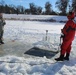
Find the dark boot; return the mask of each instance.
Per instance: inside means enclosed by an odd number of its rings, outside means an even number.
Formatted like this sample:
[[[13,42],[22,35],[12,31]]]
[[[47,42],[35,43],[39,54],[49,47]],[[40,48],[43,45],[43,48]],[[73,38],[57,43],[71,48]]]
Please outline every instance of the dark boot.
[[[5,43],[1,40],[0,43],[3,44]]]
[[[64,58],[64,60],[70,61],[69,60],[69,56],[70,54],[68,52]]]
[[[1,40],[1,44],[4,44],[3,40],[2,42]]]
[[[64,59],[64,55],[60,55],[60,57],[55,59],[57,61],[63,61]]]

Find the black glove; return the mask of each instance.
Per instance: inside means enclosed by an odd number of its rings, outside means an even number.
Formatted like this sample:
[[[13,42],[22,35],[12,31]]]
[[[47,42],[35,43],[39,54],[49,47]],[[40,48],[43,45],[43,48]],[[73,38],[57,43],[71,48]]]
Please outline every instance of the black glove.
[[[63,34],[61,34],[60,38],[64,38],[66,36]]]
[[[64,38],[64,35],[59,36],[62,38]]]

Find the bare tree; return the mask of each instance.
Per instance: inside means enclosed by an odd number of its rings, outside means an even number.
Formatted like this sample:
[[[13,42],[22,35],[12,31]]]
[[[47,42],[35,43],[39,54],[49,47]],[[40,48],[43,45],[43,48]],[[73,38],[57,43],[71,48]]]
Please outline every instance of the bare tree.
[[[72,9],[74,10],[76,7],[76,0],[72,0]]]
[[[4,12],[4,7],[5,3],[4,0],[1,0],[0,5],[0,12]]]
[[[50,15],[50,14],[52,10],[51,7],[53,6],[49,3],[51,2],[46,2],[45,5],[45,13],[46,15]]]
[[[69,3],[69,0],[57,0],[56,5],[56,6],[62,14],[66,14],[67,7]]]

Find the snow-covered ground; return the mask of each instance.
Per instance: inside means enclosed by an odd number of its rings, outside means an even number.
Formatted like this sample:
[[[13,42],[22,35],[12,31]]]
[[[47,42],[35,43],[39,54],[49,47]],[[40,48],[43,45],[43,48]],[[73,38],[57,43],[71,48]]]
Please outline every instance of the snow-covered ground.
[[[75,39],[73,42],[72,49],[70,57],[70,61],[56,62],[52,59],[50,58],[49,60],[46,56],[42,57],[31,57],[33,56],[26,57],[24,53],[26,50],[27,49],[35,46],[36,47],[37,47],[48,50],[58,50],[58,46],[60,42],[60,33],[61,27],[62,29],[65,23],[53,22],[47,22],[33,21],[11,20],[6,20],[6,24],[4,30],[4,40],[5,44],[0,46],[0,55],[1,53],[0,61],[0,75],[76,75],[76,49],[75,51],[76,47],[75,48],[76,44],[76,36]],[[4,18],[7,18],[9,16],[10,19],[11,15],[13,18],[14,16],[17,18],[27,18],[25,19],[29,18],[27,16],[25,17],[22,15],[23,17],[18,16],[20,15],[14,15],[16,14],[12,15],[4,14]],[[36,16],[32,15],[34,16],[29,16],[29,17],[34,19],[43,19],[43,18],[47,19],[51,17],[49,16],[42,16],[42,18],[41,17],[40,15],[40,17],[35,15]],[[58,21],[63,20],[67,20],[67,19],[65,16],[62,20],[62,15],[60,18],[60,16],[55,19]],[[46,30],[48,30],[47,36],[47,40],[46,37]],[[1,54],[2,50],[4,51],[4,54],[3,55]],[[56,16],[51,16],[54,17]],[[22,54],[23,52],[23,56]]]
[[[58,21],[66,21],[67,20],[66,16],[56,16],[52,15],[54,16],[50,15],[52,16],[48,15],[26,15],[18,14],[20,15],[15,14],[14,13],[12,17],[12,14],[5,14],[3,15],[5,19],[13,19],[18,20],[16,19],[21,20],[33,20],[31,21],[40,20],[38,21],[42,20],[40,21],[45,20],[46,21],[52,19]],[[62,17],[62,18],[61,19],[61,17]]]

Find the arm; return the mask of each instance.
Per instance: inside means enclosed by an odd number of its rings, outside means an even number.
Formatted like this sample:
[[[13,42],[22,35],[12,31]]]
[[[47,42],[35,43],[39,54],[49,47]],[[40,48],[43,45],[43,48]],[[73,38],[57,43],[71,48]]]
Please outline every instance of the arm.
[[[75,30],[76,28],[76,24],[73,22],[75,21],[69,20],[65,25],[63,28],[62,30],[61,28],[61,32],[65,35],[70,31]]]
[[[6,24],[5,20],[2,20],[2,25],[4,26]]]
[[[61,32],[65,35],[67,34],[67,31],[69,24],[68,20],[67,22],[63,28],[62,30],[61,28]]]

